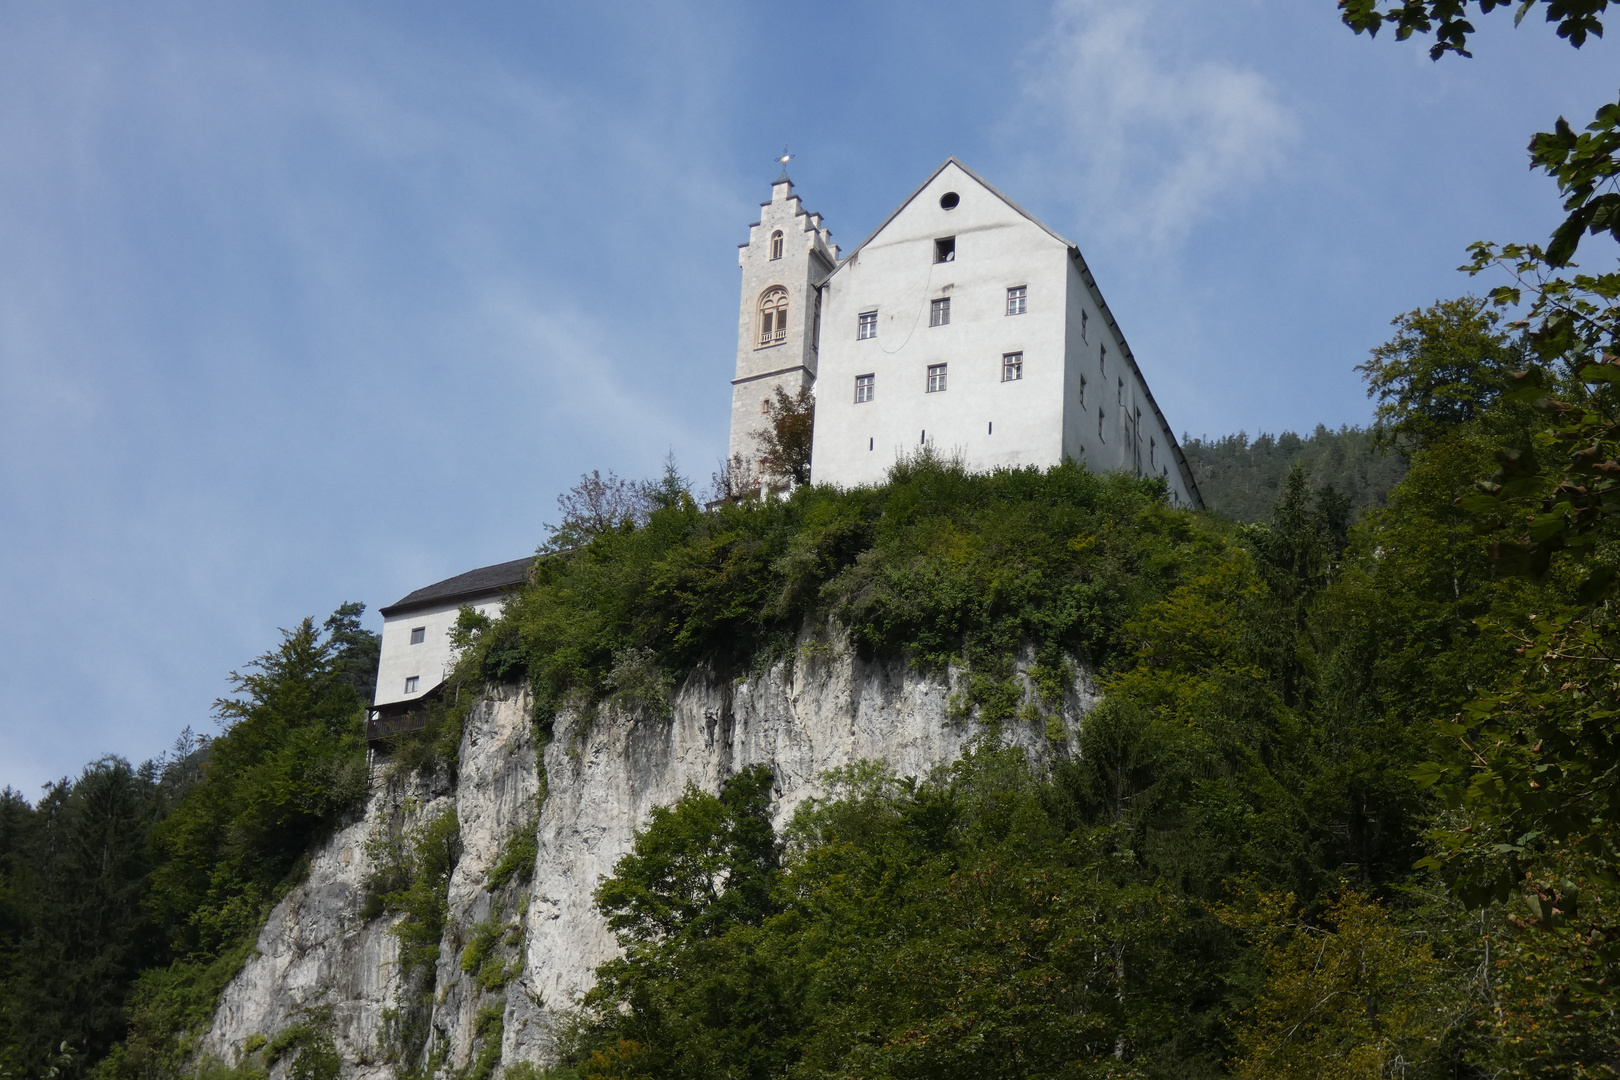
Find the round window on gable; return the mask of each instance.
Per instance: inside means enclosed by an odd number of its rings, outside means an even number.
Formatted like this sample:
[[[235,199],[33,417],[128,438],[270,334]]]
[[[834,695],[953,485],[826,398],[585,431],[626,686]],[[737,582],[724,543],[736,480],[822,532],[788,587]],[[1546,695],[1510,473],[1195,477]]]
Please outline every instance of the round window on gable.
[[[947,211],[954,209],[959,205],[960,199],[958,193],[951,191],[942,195],[939,201],[940,206]]]

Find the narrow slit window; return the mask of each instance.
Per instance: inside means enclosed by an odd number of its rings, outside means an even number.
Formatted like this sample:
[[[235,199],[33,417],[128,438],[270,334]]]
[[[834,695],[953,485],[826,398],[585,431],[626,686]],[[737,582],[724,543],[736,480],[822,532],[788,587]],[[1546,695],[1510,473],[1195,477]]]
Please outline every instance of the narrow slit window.
[[[1099,373],[1104,376],[1106,375],[1106,365],[1107,353],[1106,346],[1102,345],[1099,351]]]
[[[778,230],[772,233],[770,241],[770,260],[780,259],[783,254],[783,249],[784,239],[782,231]]]
[[[952,236],[936,239],[935,244],[934,263],[940,263],[954,262],[956,250],[956,238]]]
[[[1104,410],[1099,405],[1098,412],[1098,422],[1097,433],[1099,442],[1106,442],[1104,431]]]
[[[1008,382],[1021,380],[1023,376],[1023,352],[1015,352],[1002,355],[1001,381]]]
[[[874,339],[877,335],[877,310],[859,313],[858,317],[857,340],[863,340]]]
[[[1117,404],[1123,406],[1123,379],[1119,378],[1117,381]]]
[[[1082,311],[1081,316],[1080,330],[1083,343],[1087,341],[1087,332],[1089,317],[1088,312]]]
[[[415,645],[424,643],[425,639],[425,627],[417,627],[410,630],[410,644]]]
[[[1006,314],[1009,316],[1025,314],[1027,310],[1027,286],[1011,287],[1007,291],[1007,303]]]
[[[1084,375],[1079,376],[1079,404],[1082,409],[1086,406],[1086,395],[1087,381]]]
[[[1156,439],[1150,436],[1149,443],[1149,465],[1150,469],[1157,467],[1156,456]]]
[[[942,364],[929,365],[927,369],[927,393],[942,392],[946,390],[947,364]]]
[[[856,375],[855,382],[855,403],[871,402],[874,398],[875,386],[875,374]]]
[[[408,694],[418,692],[419,684],[419,676],[411,676],[406,678],[404,692]]]
[[[950,297],[932,299],[930,307],[930,327],[936,327],[950,324]]]

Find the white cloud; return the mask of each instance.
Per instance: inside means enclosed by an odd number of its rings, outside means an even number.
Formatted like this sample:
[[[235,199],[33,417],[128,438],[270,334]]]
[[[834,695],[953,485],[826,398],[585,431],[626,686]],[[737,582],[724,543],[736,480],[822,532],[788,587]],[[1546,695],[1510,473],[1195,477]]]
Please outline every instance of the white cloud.
[[[1052,11],[1053,31],[1028,68],[1024,90],[1047,122],[1038,127],[1047,143],[1031,153],[1048,182],[1076,203],[1088,226],[1114,234],[1111,239],[1163,246],[1178,241],[1201,220],[1218,211],[1222,202],[1245,194],[1278,170],[1297,131],[1296,118],[1271,82],[1257,72],[1214,60],[1190,56],[1165,34],[1193,16],[1169,18],[1158,3],[1145,0],[1127,6],[1098,0],[1058,0]]]

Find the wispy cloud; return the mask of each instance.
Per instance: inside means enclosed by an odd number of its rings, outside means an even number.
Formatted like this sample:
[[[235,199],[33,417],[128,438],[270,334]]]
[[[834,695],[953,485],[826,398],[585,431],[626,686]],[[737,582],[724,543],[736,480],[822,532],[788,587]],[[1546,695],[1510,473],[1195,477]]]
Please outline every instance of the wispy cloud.
[[[1186,25],[1186,13],[1172,20],[1151,0],[1125,6],[1096,0],[1058,0],[1052,11],[1052,33],[1028,63],[1023,90],[1044,116],[1036,169],[1075,203],[1090,229],[1101,230],[1113,240],[1164,246],[1175,243],[1227,201],[1249,192],[1279,169],[1299,125],[1272,82],[1256,71],[1198,55],[1172,36],[1173,28]]]

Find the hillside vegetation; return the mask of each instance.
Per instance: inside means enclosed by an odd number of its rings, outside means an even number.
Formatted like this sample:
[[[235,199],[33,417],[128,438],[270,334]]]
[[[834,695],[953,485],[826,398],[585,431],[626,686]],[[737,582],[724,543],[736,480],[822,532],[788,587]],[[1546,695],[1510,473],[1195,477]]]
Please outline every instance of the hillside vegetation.
[[[1262,433],[1251,439],[1246,432],[1211,439],[1186,437],[1180,442],[1207,508],[1239,522],[1251,523],[1266,520],[1283,494],[1290,470],[1299,463],[1313,487],[1330,486],[1346,498],[1353,514],[1382,505],[1406,470],[1406,457],[1386,446],[1380,446],[1373,430],[1347,426],[1332,430],[1320,424],[1305,438],[1289,430],[1276,435]]]
[[[1409,466],[1382,504],[1357,517],[1350,499],[1292,465],[1265,520],[1249,525],[1169,506],[1161,481],[1095,475],[1076,465],[978,475],[927,456],[897,465],[886,485],[849,491],[809,487],[699,510],[677,473],[605,502],[613,484],[582,485],[531,581],[498,621],[463,615],[456,685],[528,680],[542,737],[558,709],[614,705],[665,715],[679,681],[701,665],[735,676],[847,644],[954,678],[953,716],[983,733],[979,750],[933,777],[892,777],[878,761],[850,769],[779,833],[769,818],[770,776],[756,769],[659,812],[597,896],[625,948],[574,1017],[558,1076],[1358,1076],[1613,1075],[1616,1020],[1612,858],[1605,812],[1615,688],[1600,669],[1614,632],[1602,602],[1607,547],[1536,554],[1504,487],[1474,484],[1542,435],[1549,406],[1501,390],[1500,372],[1480,366],[1481,407],[1441,426],[1395,375],[1389,424]],[[375,644],[346,605],[321,630],[308,620],[247,671],[219,710],[223,734],[141,768],[101,760],[32,806],[9,793],[3,805],[5,1070],[19,1077],[184,1075],[201,1024],[302,858],[364,791],[360,721]],[[1080,731],[1080,752],[1041,774],[998,742],[1007,725],[1035,725],[1062,740],[1058,708],[1076,662],[1090,666],[1105,694]],[[1482,352],[1515,344],[1478,302],[1456,301],[1405,318]],[[398,768],[454,762],[458,711],[446,708],[426,734],[397,748]],[[440,924],[412,914],[413,877],[380,897],[431,950]],[[1547,370],[1541,388],[1603,404],[1605,386]],[[307,1032],[306,1064],[318,1080],[340,1067],[330,1044]],[[1520,489],[1545,498],[1557,478],[1521,468]]]
[[[666,709],[670,687],[700,662],[735,674],[806,647],[795,630],[823,627],[864,651],[962,673],[954,710],[984,733],[983,749],[933,777],[892,777],[877,762],[835,778],[837,794],[772,830],[768,774],[743,773],[716,796],[695,791],[655,817],[597,897],[624,945],[575,1019],[564,1076],[1305,1076],[1612,1075],[1619,1038],[1606,783],[1616,757],[1606,735],[1617,688],[1584,665],[1611,640],[1606,606],[1592,606],[1604,559],[1508,557],[1535,546],[1503,499],[1549,497],[1559,480],[1549,472],[1476,505],[1477,483],[1545,429],[1548,406],[1506,391],[1492,358],[1521,348],[1479,301],[1461,300],[1402,317],[1400,335],[1432,338],[1479,394],[1467,415],[1437,414],[1408,369],[1374,364],[1367,374],[1391,404],[1383,420],[1408,466],[1383,503],[1355,520],[1351,500],[1292,465],[1265,521],[1246,526],[1171,508],[1154,482],[1091,475],[1075,465],[974,476],[928,458],[901,464],[884,487],[848,492],[802,487],[783,500],[741,500],[704,514],[680,496],[597,531],[581,549],[545,562],[500,623],[472,628],[468,660],[489,675],[527,671],[545,710],[606,700]],[[1050,724],[1069,660],[1093,665],[1106,696],[1082,727],[1080,754],[1041,774],[996,745],[1006,724]],[[1606,408],[1603,383],[1545,370],[1543,387]],[[1011,676],[1023,647],[1036,657],[1033,697]]]

